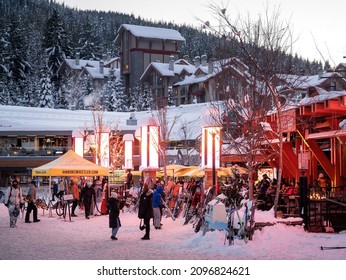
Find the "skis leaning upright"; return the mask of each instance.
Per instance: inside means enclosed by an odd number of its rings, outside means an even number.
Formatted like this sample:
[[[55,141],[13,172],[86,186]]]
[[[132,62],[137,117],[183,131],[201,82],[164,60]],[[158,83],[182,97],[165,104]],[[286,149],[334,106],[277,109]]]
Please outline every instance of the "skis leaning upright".
[[[234,204],[240,227],[237,236],[242,239],[243,239],[246,244],[248,240],[252,240],[253,236],[254,229],[255,223],[254,219],[255,209],[255,205],[256,205],[254,201],[248,200],[246,203],[244,212],[243,217],[240,217],[240,215],[236,205],[234,201],[231,202]]]
[[[171,217],[174,222],[175,220],[175,218],[173,214],[170,209],[166,203],[162,198],[161,201],[165,208],[165,212],[166,210],[170,216]]]

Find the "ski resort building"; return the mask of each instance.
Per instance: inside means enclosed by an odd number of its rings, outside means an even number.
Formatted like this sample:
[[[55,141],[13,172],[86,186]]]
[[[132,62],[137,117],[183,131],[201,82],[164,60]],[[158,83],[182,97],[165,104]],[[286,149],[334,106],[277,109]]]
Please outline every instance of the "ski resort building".
[[[121,75],[123,76],[126,90],[137,85],[140,81],[140,78],[150,63],[155,62],[169,63],[172,56],[178,60],[180,52],[179,48],[181,43],[185,42],[185,40],[178,31],[170,29],[126,24],[122,24],[118,30],[115,40],[115,44],[120,47],[120,53],[121,63],[120,67]],[[162,92],[160,97],[164,98],[167,95]]]

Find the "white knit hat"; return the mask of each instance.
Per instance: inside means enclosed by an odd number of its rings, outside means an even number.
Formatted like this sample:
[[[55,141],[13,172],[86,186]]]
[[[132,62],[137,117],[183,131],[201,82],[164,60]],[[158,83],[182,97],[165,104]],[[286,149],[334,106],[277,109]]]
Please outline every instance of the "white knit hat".
[[[116,200],[118,198],[118,194],[117,193],[113,191],[112,193],[111,191],[111,197],[115,198]]]

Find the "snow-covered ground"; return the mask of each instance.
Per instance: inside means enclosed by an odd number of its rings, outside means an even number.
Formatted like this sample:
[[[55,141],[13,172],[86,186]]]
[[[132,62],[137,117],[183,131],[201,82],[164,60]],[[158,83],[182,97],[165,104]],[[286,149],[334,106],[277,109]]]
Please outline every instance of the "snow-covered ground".
[[[138,229],[139,221],[136,214],[125,212],[120,215],[122,226],[118,233],[118,240],[113,242],[110,238],[111,232],[108,226],[108,216],[97,216],[90,219],[85,219],[83,213],[78,213],[78,217],[65,220],[59,217],[53,211],[53,216],[49,217],[49,211],[38,210],[39,223],[25,224],[22,213],[15,228],[10,228],[7,209],[4,204],[0,204],[0,256],[2,269],[12,270],[17,262],[10,262],[5,260],[63,260],[63,264],[69,267],[72,263],[65,260],[94,260],[90,268],[96,265],[101,266],[108,260],[131,260],[130,262],[122,261],[115,261],[119,264],[151,264],[160,264],[160,260],[177,260],[173,262],[169,262],[169,266],[190,264],[199,265],[206,263],[202,260],[213,260],[213,262],[208,261],[208,264],[216,264],[233,261],[240,260],[335,260],[333,262],[323,262],[324,270],[329,263],[335,264],[336,259],[342,261],[346,260],[346,249],[330,250],[320,250],[321,246],[346,246],[346,233],[334,234],[304,232],[303,226],[288,226],[281,224],[264,228],[255,232],[254,239],[246,244],[243,240],[235,240],[234,245],[224,244],[225,234],[219,231],[208,232],[203,236],[202,231],[195,233],[191,224],[184,225],[181,217],[174,221],[169,218],[163,218],[163,227],[160,231],[152,228],[150,240],[140,240],[144,233]],[[272,211],[256,211],[256,221],[275,221]],[[34,262],[20,261],[21,267],[25,264],[30,269],[40,267],[40,263]],[[53,269],[57,265],[57,261],[46,263],[46,267]],[[308,262],[304,267],[314,266],[319,267],[318,262]],[[337,268],[341,268],[344,263],[338,264]],[[25,276],[27,272],[19,271]],[[77,265],[84,262],[76,262]],[[251,261],[245,262],[248,263],[255,263]]]
[[[320,250],[320,246],[346,246],[346,233],[337,234],[311,233],[305,232],[301,226],[287,226],[279,224],[255,232],[254,239],[246,244],[243,240],[235,240],[234,246],[224,245],[225,237],[224,232],[218,231],[208,232],[203,236],[202,231],[195,233],[192,224],[184,225],[181,218],[174,221],[169,218],[164,218],[162,230],[151,229],[151,240],[147,241],[140,240],[144,233],[139,230],[139,220],[136,215],[128,212],[121,213],[122,226],[119,231],[117,241],[111,241],[107,215],[93,217],[89,220],[85,219],[83,213],[78,213],[78,217],[65,220],[59,217],[53,212],[53,216],[49,217],[49,211],[38,210],[39,223],[25,224],[21,214],[17,223],[18,227],[14,229],[9,227],[8,209],[1,203],[0,208],[1,225],[0,223],[1,234],[0,259],[15,260],[63,260],[67,259],[76,260],[120,259],[125,260],[148,260],[177,259],[192,260],[197,259],[220,260],[224,259],[237,260],[245,259],[260,260],[296,260],[337,259],[346,260],[346,250],[332,250],[324,251]],[[256,211],[256,221],[274,221],[272,211]]]

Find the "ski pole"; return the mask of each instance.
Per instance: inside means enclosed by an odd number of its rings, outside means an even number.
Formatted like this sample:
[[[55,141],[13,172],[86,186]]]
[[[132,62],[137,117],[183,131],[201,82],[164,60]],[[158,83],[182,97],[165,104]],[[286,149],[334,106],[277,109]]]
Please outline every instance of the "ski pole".
[[[325,247],[321,246],[320,249],[323,250],[329,250],[342,249],[346,249],[346,247],[339,246],[333,247]]]

